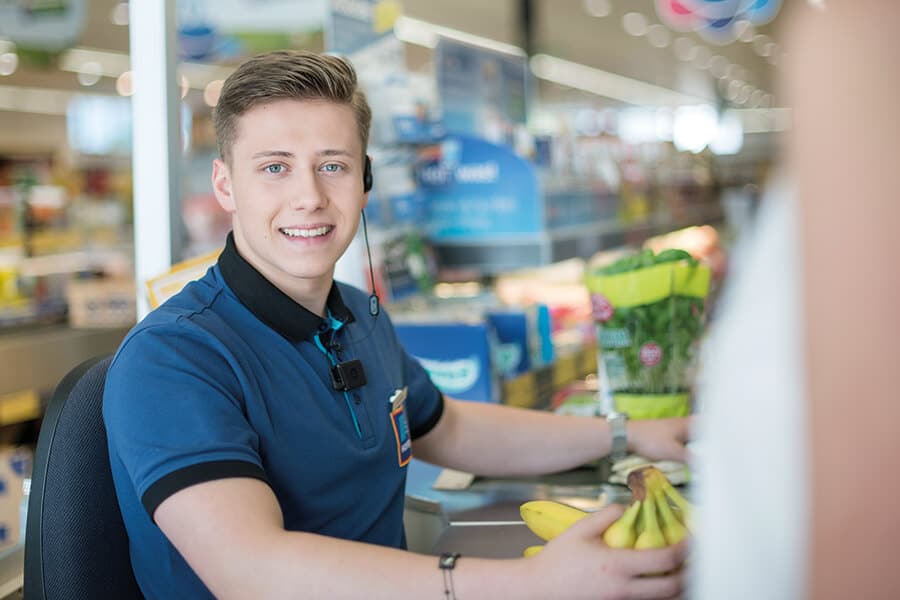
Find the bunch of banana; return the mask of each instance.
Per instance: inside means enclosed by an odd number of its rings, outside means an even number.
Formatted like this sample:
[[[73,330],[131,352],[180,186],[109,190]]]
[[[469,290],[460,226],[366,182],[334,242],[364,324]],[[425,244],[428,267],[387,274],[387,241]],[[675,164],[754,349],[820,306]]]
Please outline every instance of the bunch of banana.
[[[626,482],[632,493],[632,502],[620,518],[609,526],[602,536],[605,543],[612,548],[659,548],[678,543],[686,537],[689,531],[692,507],[660,470],[651,465],[631,471]],[[520,512],[527,526],[537,535],[546,541],[552,539],[589,513],[555,501],[539,500],[527,502],[521,505]],[[524,551],[524,556],[532,556],[540,551],[544,546],[539,545],[529,547]]]

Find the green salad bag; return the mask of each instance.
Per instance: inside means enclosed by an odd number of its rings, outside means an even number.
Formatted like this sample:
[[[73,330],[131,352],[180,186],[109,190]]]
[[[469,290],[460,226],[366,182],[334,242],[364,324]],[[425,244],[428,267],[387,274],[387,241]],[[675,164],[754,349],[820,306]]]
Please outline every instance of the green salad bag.
[[[690,413],[690,389],[692,382],[695,350],[705,324],[705,300],[709,292],[711,272],[683,250],[669,249],[656,254],[649,250],[622,258],[611,264],[591,270],[586,277],[586,284],[590,293],[600,350],[600,359],[605,367],[616,410],[628,413],[631,418],[642,419],[684,416]]]

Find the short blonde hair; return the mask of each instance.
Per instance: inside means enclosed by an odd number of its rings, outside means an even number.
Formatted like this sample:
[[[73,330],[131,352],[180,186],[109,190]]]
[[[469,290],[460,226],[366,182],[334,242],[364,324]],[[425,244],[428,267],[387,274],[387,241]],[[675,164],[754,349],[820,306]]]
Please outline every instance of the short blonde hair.
[[[230,164],[232,146],[235,140],[238,118],[247,111],[257,106],[280,99],[315,100],[327,100],[351,106],[355,115],[364,155],[366,151],[371,123],[371,110],[364,94],[359,88],[356,73],[349,61],[337,56],[303,51],[279,50],[252,57],[238,67],[224,82],[213,116],[217,144],[220,157]]]

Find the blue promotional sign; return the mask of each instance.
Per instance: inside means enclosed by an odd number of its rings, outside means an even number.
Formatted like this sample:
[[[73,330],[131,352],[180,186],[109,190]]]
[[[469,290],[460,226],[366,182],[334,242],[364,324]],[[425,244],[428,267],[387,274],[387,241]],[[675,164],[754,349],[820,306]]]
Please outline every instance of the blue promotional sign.
[[[520,56],[475,47],[441,37],[435,51],[436,57],[435,61],[439,95],[441,99],[444,127],[448,133],[466,134],[497,139],[498,134],[511,142],[512,126],[526,123],[529,88],[527,61],[524,53]]]
[[[432,240],[451,239],[467,240],[492,239],[504,235],[539,232],[543,230],[543,210],[536,173],[530,164],[506,146],[493,144],[478,138],[451,135],[441,143],[437,155],[430,153],[428,159],[416,166],[417,180],[426,198],[427,212],[427,230]]]
[[[440,323],[436,324],[398,323],[395,328],[400,341],[407,351],[421,363],[437,387],[444,393],[456,399],[485,402],[497,402],[496,384],[492,374],[488,324]]]

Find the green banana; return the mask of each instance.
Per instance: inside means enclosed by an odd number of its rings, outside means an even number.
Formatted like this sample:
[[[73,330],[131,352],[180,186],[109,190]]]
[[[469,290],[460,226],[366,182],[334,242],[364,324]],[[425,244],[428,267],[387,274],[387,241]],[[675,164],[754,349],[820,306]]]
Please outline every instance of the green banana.
[[[623,514],[620,518],[610,525],[605,531],[602,536],[604,541],[609,547],[616,548],[633,548],[637,537],[635,526],[635,522],[640,511],[642,502],[636,499]]]
[[[667,501],[662,489],[657,489],[654,494],[662,532],[668,544],[672,545],[676,544],[688,536],[688,531],[682,523],[678,521]]]
[[[520,506],[520,514],[531,531],[544,540],[548,541],[556,537],[576,522],[585,517],[589,513],[558,502],[546,500],[528,501]]]
[[[643,500],[640,512],[640,519],[643,523],[643,530],[637,538],[634,544],[634,549],[664,548],[667,544],[658,522],[656,505],[651,496],[644,501]]]

